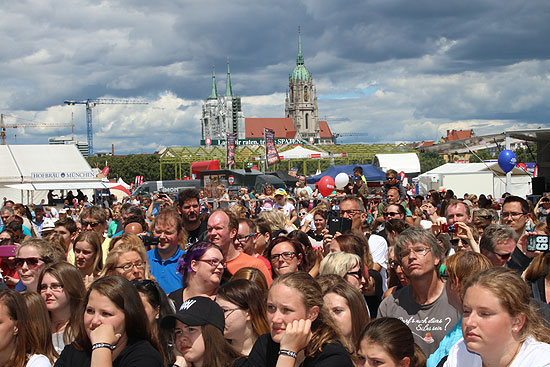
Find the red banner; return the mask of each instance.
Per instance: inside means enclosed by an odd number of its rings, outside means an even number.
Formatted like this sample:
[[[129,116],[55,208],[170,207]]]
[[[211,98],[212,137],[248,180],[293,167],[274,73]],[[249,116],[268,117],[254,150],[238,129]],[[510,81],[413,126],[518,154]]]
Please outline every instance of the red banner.
[[[235,164],[235,141],[236,135],[233,133],[227,133],[227,141],[226,139],[227,145],[227,164],[228,168]]]
[[[274,143],[274,134],[275,134],[274,130],[270,129],[264,128],[264,135],[266,146],[266,161],[268,166],[280,162],[280,158]]]

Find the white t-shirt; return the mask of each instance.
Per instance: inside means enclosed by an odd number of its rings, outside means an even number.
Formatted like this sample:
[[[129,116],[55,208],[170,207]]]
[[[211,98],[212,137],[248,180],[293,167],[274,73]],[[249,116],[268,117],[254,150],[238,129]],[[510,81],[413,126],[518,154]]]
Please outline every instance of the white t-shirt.
[[[371,234],[368,241],[369,245],[369,249],[373,259],[373,263],[377,263],[382,266],[380,272],[382,279],[383,292],[385,293],[387,290],[387,279],[388,275],[387,273],[388,251],[388,245],[385,239],[381,236],[375,234]]]
[[[31,356],[30,356],[29,360],[26,365],[26,367],[51,367],[52,365],[47,357],[43,355],[39,354],[35,354]]]
[[[519,352],[510,365],[510,367],[550,367],[550,345],[536,340],[533,337],[529,336],[523,344]],[[468,351],[464,339],[460,339],[451,349],[447,360],[443,367],[458,367],[462,366],[475,367],[482,367],[482,362],[481,358],[478,354]]]
[[[315,231],[316,227],[315,229],[314,219],[313,215],[310,213],[309,213],[301,220],[300,225],[301,226],[303,226],[306,221],[309,221],[309,225],[311,229],[311,230]]]
[[[282,209],[283,213],[287,219],[291,219],[291,214],[295,209],[294,205],[289,202],[286,202],[284,206],[280,206],[279,204],[275,203],[273,207],[274,210],[277,210]]]

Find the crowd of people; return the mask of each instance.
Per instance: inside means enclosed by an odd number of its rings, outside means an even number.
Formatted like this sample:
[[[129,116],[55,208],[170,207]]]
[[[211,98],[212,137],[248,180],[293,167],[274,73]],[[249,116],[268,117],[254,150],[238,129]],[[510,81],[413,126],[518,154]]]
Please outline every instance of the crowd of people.
[[[510,194],[498,199],[483,195],[456,196],[452,190],[431,190],[426,196],[414,195],[401,185],[396,171],[388,170],[384,186],[370,188],[358,166],[346,186],[324,197],[300,175],[296,187],[287,190],[266,185],[261,194],[244,187],[233,197],[224,190],[218,201],[205,197],[203,190],[185,189],[173,196],[157,192],[150,197],[104,200],[98,206],[76,198],[56,208],[52,192],[48,205],[21,205],[5,198],[0,211],[2,222],[0,229],[0,366],[20,367],[75,366],[161,367],[206,366],[398,366],[402,367],[441,366],[550,366],[550,251],[531,251],[532,236],[549,236],[550,196],[546,195],[535,203]]]

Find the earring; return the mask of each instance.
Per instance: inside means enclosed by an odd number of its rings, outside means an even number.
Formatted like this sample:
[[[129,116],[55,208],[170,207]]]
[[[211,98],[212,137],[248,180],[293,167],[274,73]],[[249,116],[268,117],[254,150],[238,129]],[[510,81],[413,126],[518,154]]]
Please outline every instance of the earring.
[[[514,332],[517,332],[518,330],[517,326],[516,328],[515,326],[513,329]]]

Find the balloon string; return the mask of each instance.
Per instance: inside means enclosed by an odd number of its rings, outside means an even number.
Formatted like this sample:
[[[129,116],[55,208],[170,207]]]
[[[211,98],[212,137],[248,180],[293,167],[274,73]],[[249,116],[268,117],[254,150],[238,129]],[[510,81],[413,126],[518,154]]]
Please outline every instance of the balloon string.
[[[464,142],[463,143],[463,144],[470,152],[471,153],[483,163],[490,171],[494,173],[497,178],[504,184],[506,184],[506,182],[497,174],[499,173],[495,171],[482,159]]]

